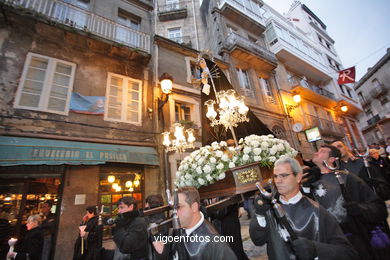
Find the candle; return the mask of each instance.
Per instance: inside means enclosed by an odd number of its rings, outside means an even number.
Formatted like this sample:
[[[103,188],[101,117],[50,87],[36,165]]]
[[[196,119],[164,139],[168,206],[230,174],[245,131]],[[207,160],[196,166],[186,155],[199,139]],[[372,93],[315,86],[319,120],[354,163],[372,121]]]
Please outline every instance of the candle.
[[[9,253],[15,252],[14,251],[14,245],[17,243],[18,239],[14,238],[10,238],[12,239],[9,239],[8,243],[10,247],[9,249]],[[11,258],[7,257],[7,260],[11,260]]]

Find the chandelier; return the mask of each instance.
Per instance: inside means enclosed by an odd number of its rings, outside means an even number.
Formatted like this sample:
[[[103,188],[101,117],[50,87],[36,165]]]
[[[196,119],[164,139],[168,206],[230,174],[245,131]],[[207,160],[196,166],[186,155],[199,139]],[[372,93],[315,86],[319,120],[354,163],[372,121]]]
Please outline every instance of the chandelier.
[[[194,147],[194,143],[195,139],[193,131],[195,130],[190,128],[185,130],[187,134],[187,138],[185,137],[184,132],[184,126],[183,126],[179,123],[174,123],[173,126],[175,130],[174,131],[174,137],[177,139],[170,139],[170,132],[166,132],[162,133],[163,139],[163,144],[165,147],[167,151],[174,151],[183,152],[187,149],[195,148]]]
[[[216,98],[217,102],[211,99],[205,102],[205,106],[207,106],[207,111],[206,116],[211,122],[211,126],[222,125],[227,129],[231,129],[234,140],[237,141],[234,132],[233,127],[237,127],[238,123],[243,122],[248,122],[249,118],[247,116],[249,109],[244,102],[244,98],[236,93],[234,89],[230,89],[226,91],[220,91],[216,93]],[[215,103],[218,105],[217,113],[214,108]]]

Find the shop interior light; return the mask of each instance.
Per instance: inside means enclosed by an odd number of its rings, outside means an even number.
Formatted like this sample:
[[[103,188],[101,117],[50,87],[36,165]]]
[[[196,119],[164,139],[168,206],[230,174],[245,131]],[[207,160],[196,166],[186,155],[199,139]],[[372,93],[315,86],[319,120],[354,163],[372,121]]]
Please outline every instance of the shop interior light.
[[[133,186],[133,185],[132,181],[126,181],[125,186],[128,188]]]
[[[138,179],[134,181],[134,184],[137,188],[140,184],[140,181]]]
[[[111,175],[110,176],[109,175],[107,179],[109,183],[113,183],[115,180],[115,176]]]
[[[118,183],[113,183],[112,186],[112,188],[116,190],[119,186]]]
[[[131,186],[129,189],[130,192],[133,192],[134,190],[133,186],[132,188]]]

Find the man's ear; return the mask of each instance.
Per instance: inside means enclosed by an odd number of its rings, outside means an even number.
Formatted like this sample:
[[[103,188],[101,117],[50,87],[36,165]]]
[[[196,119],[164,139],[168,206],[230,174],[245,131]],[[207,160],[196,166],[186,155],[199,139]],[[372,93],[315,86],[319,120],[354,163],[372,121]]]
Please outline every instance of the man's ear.
[[[303,176],[302,172],[298,172],[300,173],[297,173],[296,177],[295,175],[297,182],[297,183],[301,183],[302,178]]]
[[[199,203],[195,202],[191,205],[191,211],[194,212],[199,211],[200,207],[199,208]]]

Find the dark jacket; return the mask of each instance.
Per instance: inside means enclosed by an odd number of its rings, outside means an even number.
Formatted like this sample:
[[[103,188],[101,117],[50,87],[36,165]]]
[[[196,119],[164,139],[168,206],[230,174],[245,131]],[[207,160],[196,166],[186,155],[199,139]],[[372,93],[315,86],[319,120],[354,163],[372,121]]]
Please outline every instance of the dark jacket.
[[[113,230],[113,238],[117,248],[115,254],[114,259],[138,260],[139,259],[146,258],[148,254],[148,245],[147,226],[145,221],[139,214],[138,210],[134,210],[132,211],[123,213],[118,215],[116,222],[116,226]]]
[[[97,255],[100,250],[98,243],[98,235],[99,230],[98,225],[98,216],[94,216],[94,217],[88,220],[86,224],[85,232],[88,232],[88,235],[86,239],[84,239],[84,252],[81,256],[81,243],[82,239],[79,235],[75,245],[75,250],[73,259],[76,260],[84,259],[85,260],[92,260],[97,259]]]
[[[199,260],[237,260],[236,256],[230,247],[226,242],[222,242],[216,237],[220,237],[220,236],[213,226],[206,220],[204,220],[203,223],[188,236],[184,232],[183,235],[185,236],[180,238],[182,241],[186,237],[195,237],[199,238],[198,240],[194,239],[193,240],[189,239],[182,242],[174,243],[168,243],[164,245],[164,249],[161,255],[157,254],[156,259],[161,260],[172,260],[172,248],[176,247],[180,247],[179,250],[183,250],[187,255],[184,259]]]
[[[334,173],[322,174],[320,180],[312,184],[311,189],[314,198],[330,213],[335,216],[344,233],[358,252],[361,259],[379,259],[374,255],[374,251],[370,244],[370,240],[369,233],[375,226],[380,225],[385,221],[388,215],[386,205],[367,185],[363,180],[354,174],[340,174],[345,183],[345,188],[348,198],[344,198],[340,186]],[[351,215],[345,207],[346,203],[354,203],[359,210],[357,215]]]
[[[44,238],[42,230],[39,226],[35,228],[28,231],[27,232],[23,240],[17,243],[15,250],[17,253],[15,260],[19,260],[27,260],[25,259],[34,260],[41,260],[42,251],[43,247],[43,242]]]
[[[353,260],[357,258],[357,254],[342,232],[335,219],[323,208],[307,197],[303,196],[297,204],[281,205],[285,210],[292,227],[298,236],[313,241],[319,259],[349,259]],[[255,245],[259,246],[267,243],[267,251],[269,259],[294,259],[293,253],[290,244],[284,241],[279,234],[281,227],[277,224],[275,216],[272,210],[268,210],[264,216],[266,223],[265,227],[260,226],[258,222],[259,214],[252,218],[249,230],[251,238]],[[305,223],[305,225],[300,225],[298,222]],[[315,227],[308,228],[314,223]],[[313,220],[314,218],[319,220]]]

